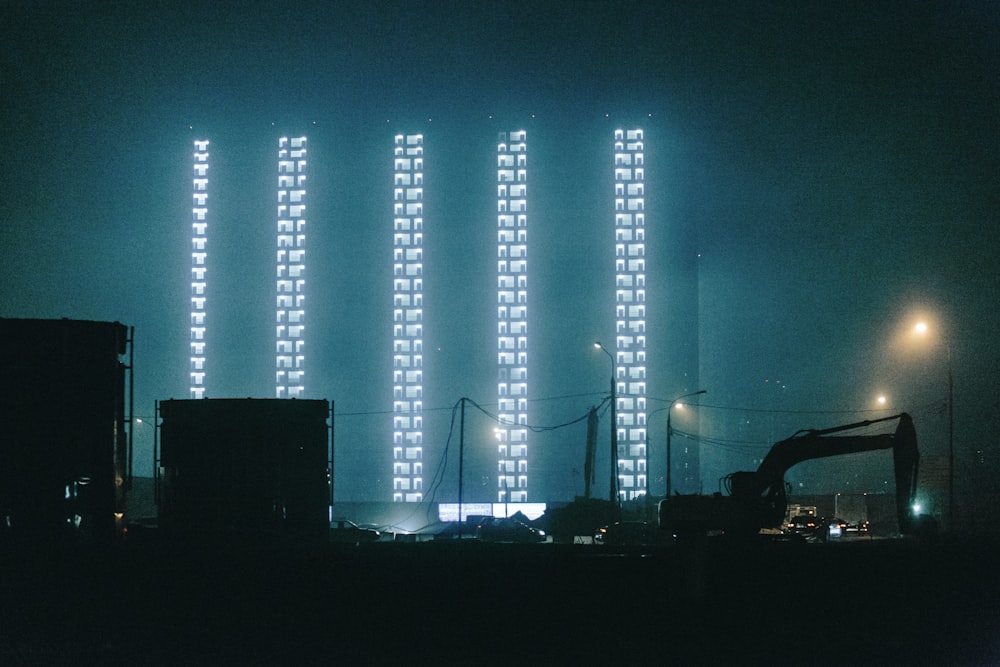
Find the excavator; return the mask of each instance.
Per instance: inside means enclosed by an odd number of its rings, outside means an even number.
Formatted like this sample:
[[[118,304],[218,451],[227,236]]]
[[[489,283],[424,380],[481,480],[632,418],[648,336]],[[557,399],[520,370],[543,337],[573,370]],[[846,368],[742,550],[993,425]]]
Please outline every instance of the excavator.
[[[723,478],[723,485],[728,494],[698,495],[676,495],[663,499],[659,505],[659,526],[677,536],[686,536],[719,532],[732,537],[748,537],[759,534],[762,529],[777,527],[784,521],[787,505],[787,491],[784,475],[793,466],[807,460],[885,449],[892,449],[896,484],[896,507],[901,534],[913,533],[917,523],[911,511],[915,495],[919,456],[914,425],[910,414],[902,413],[897,415],[819,430],[802,430],[773,445],[756,471],[733,472]],[[898,419],[896,432],[876,435],[851,435],[842,433]]]

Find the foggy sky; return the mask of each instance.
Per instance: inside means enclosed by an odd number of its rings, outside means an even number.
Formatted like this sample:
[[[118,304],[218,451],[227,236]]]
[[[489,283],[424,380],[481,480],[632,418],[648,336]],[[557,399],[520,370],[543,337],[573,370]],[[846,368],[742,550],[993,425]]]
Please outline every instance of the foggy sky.
[[[339,498],[386,499],[391,488],[391,372],[391,154],[393,133],[420,132],[425,135],[425,392],[428,474],[436,468],[457,399],[495,404],[495,144],[497,132],[524,129],[528,132],[529,394],[531,424],[554,426],[580,417],[607,392],[608,361],[591,343],[614,340],[611,139],[614,128],[640,126],[646,133],[649,397],[660,400],[705,387],[699,420],[674,426],[715,439],[704,447],[703,490],[715,490],[720,474],[754,465],[768,444],[801,428],[818,428],[906,410],[913,414],[925,454],[945,452],[948,366],[954,376],[955,440],[961,470],[997,472],[998,274],[998,17],[993,4],[827,3],[423,3],[7,3],[0,14],[0,104],[5,122],[0,148],[0,316],[117,320],[136,328],[136,413],[152,418],[154,400],[187,397],[191,140],[212,140],[212,226],[209,243],[209,396],[273,396],[273,270],[276,138],[282,133],[309,135],[307,396],[335,400]],[[530,489],[563,500],[582,492],[583,427],[530,435]],[[491,424],[470,415],[466,444],[485,499],[493,497]],[[895,343],[919,311],[936,319],[935,338],[920,349]],[[794,479],[821,493],[842,488],[844,470]],[[137,474],[151,474],[151,437],[138,429]],[[662,457],[662,412],[649,425],[654,457]],[[888,410],[872,412],[879,392],[890,397]],[[856,485],[878,484],[880,470]]]

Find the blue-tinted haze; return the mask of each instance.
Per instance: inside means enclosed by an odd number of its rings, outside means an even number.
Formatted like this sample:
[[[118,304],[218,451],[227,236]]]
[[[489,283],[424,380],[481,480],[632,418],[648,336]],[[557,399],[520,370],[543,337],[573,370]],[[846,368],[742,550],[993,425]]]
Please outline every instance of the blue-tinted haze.
[[[192,138],[212,140],[208,394],[219,398],[273,395],[273,266],[276,138],[282,133],[309,135],[307,395],[335,400],[339,496],[361,500],[386,499],[390,488],[391,151],[394,132],[424,132],[426,161],[425,348],[427,471],[435,470],[456,401],[465,395],[487,406],[495,402],[495,142],[497,131],[527,129],[529,150],[529,392],[533,425],[556,425],[580,417],[607,392],[608,362],[590,343],[614,340],[611,136],[616,127],[642,126],[646,133],[649,397],[660,400],[705,387],[699,424],[677,415],[677,429],[704,433],[702,488],[713,491],[721,473],[754,465],[765,444],[804,427],[822,427],[881,415],[873,399],[887,394],[890,409],[912,411],[925,453],[941,456],[947,445],[947,370],[954,370],[955,444],[963,492],[985,489],[998,471],[998,196],[1000,104],[999,11],[993,3],[349,2],[104,3],[6,2],[0,10],[0,179],[0,316],[116,320],[135,326],[137,413],[151,418],[155,399],[186,398]],[[530,478],[534,500],[560,500],[582,492],[584,427],[532,435]],[[492,425],[477,412],[467,422],[473,497],[492,498]],[[866,474],[834,465],[792,479],[804,491],[877,488],[887,469]],[[893,344],[920,310],[937,321],[933,346]],[[137,473],[151,474],[151,437],[140,428]],[[662,457],[663,412],[649,425],[654,457]]]

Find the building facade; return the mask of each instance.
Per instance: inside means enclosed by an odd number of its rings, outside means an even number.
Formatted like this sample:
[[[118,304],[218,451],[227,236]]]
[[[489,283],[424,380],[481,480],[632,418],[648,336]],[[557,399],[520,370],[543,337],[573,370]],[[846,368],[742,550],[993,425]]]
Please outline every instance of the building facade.
[[[643,129],[618,129],[614,131],[615,217],[615,310],[616,338],[615,369],[616,387],[618,495],[621,500],[631,500],[648,492],[646,360],[646,302],[644,154]]]
[[[190,340],[189,398],[203,398],[205,394],[206,328],[207,244],[208,212],[208,200],[209,140],[197,139],[194,142],[193,165],[192,249]]]
[[[497,175],[498,288],[497,310],[498,398],[498,479],[497,502],[523,503],[528,501],[527,420],[527,236],[527,172],[526,133],[522,130],[500,133],[498,140]]]
[[[423,210],[423,134],[399,134],[394,137],[393,202],[393,400],[393,502],[420,502],[423,498]]]
[[[496,480],[491,500],[504,504],[529,503],[528,277],[527,273],[528,173],[527,138],[523,128],[497,134],[496,171],[496,367],[497,371]],[[619,499],[625,502],[650,492],[647,395],[644,130],[634,128],[613,130],[615,269],[615,345],[611,347],[614,371],[616,459],[613,477]],[[424,135],[399,133],[393,136],[392,359],[392,498],[394,502],[422,502],[427,492],[424,475],[424,256]],[[308,141],[306,136],[282,136],[278,140],[275,248],[275,398],[305,398],[306,245]],[[209,140],[196,138],[193,145],[191,305],[190,320],[190,398],[206,398],[207,297],[207,241],[210,218],[219,216],[214,207],[210,216]],[[687,452],[676,452],[683,463],[683,487],[697,484],[697,452]]]
[[[305,325],[305,257],[307,138],[303,136],[294,138],[282,137],[278,140],[278,165],[276,260],[276,398],[302,398],[304,393]]]

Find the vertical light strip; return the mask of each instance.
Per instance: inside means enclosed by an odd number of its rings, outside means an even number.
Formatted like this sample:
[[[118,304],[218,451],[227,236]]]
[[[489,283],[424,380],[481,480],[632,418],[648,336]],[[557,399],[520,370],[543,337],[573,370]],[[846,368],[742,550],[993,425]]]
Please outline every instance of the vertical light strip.
[[[500,422],[496,431],[498,442],[498,502],[528,502],[527,441],[527,343],[526,230],[527,224],[526,157],[526,132],[522,131],[500,133],[498,143],[497,184],[498,274],[498,415]]]
[[[302,398],[304,391],[305,269],[305,254],[307,137],[279,138],[278,169],[276,316],[276,398]]]
[[[190,397],[198,399],[205,396],[206,294],[208,203],[208,177],[209,163],[208,140],[196,139],[194,143],[193,166],[192,250],[190,342]]]
[[[423,498],[423,451],[422,428],[423,368],[422,361],[423,259],[423,135],[400,135],[394,137],[393,232],[393,502],[420,502]]]
[[[616,370],[619,493],[623,500],[631,500],[648,491],[646,410],[646,353],[644,159],[643,133],[641,129],[619,130],[614,132],[615,184]]]

